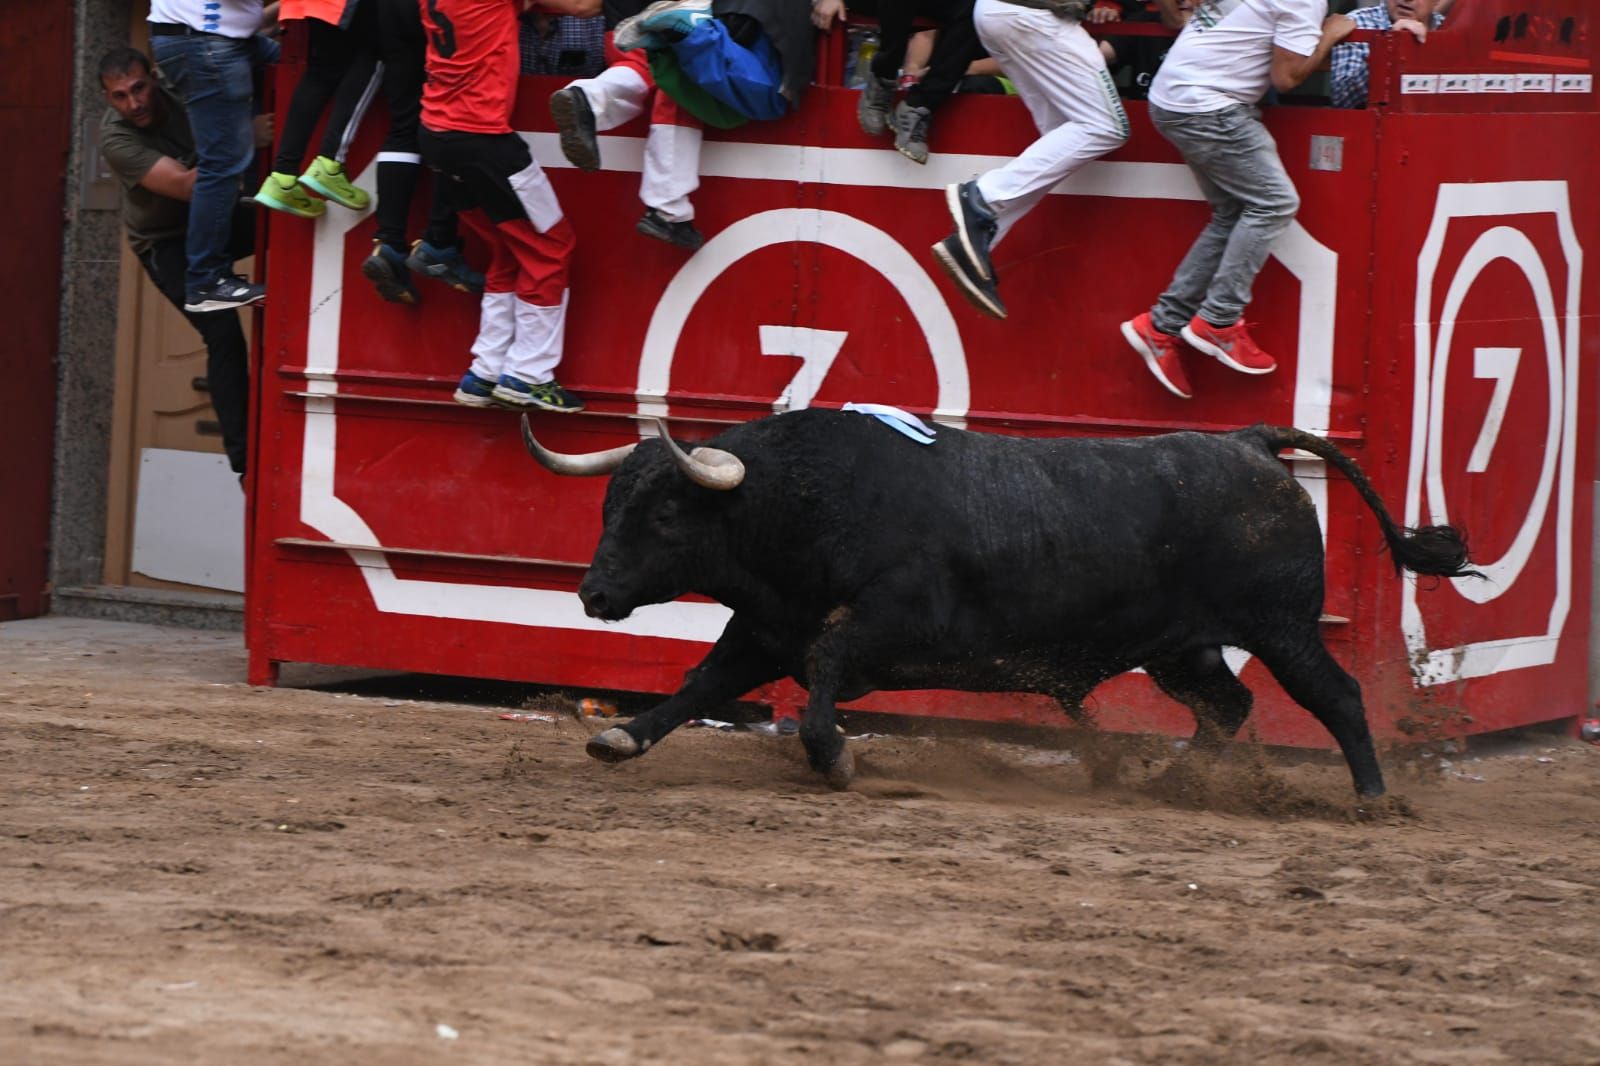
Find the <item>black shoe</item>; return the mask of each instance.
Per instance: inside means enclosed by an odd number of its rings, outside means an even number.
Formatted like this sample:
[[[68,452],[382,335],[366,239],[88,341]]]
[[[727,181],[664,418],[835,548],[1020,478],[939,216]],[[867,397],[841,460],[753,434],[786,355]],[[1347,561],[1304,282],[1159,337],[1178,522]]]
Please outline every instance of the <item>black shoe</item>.
[[[958,236],[953,234],[932,247],[932,253],[943,270],[958,286],[969,301],[981,312],[997,319],[1007,318],[1007,312],[997,293],[997,278],[984,278],[979,276],[975,268],[967,258]]]
[[[460,249],[453,247],[437,247],[419,239],[413,243],[410,253],[404,263],[409,271],[434,279],[458,291],[481,295],[485,285],[484,275],[472,270],[466,263]]]
[[[372,282],[382,298],[389,302],[413,305],[419,303],[419,295],[411,280],[411,273],[406,264],[407,254],[380,241],[375,241],[372,254],[362,262],[361,273]]]
[[[597,140],[595,122],[591,107],[584,92],[575,86],[569,86],[553,93],[550,99],[550,109],[560,135],[560,145],[564,155],[575,166],[584,171],[594,171],[600,169],[600,155]]]
[[[947,186],[947,204],[956,226],[956,232],[967,260],[983,280],[993,280],[994,273],[990,258],[990,247],[997,229],[997,218],[978,190],[975,180]]]
[[[183,309],[191,313],[201,313],[227,310],[259,303],[266,297],[265,285],[249,282],[237,275],[225,275],[200,292],[188,298]]]
[[[704,236],[694,225],[692,221],[671,222],[662,217],[657,209],[649,207],[636,225],[636,230],[642,234],[690,250],[697,250],[704,242]]]

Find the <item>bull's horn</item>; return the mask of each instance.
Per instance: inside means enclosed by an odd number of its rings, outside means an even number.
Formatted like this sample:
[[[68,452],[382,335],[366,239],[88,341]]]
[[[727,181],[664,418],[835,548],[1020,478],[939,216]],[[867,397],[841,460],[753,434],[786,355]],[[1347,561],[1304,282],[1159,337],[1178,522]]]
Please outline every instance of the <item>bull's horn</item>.
[[[606,475],[615,471],[638,444],[625,445],[602,451],[579,455],[556,453],[545,448],[533,436],[527,414],[521,416],[522,435],[525,446],[532,457],[548,470],[561,475],[576,476]]]
[[[658,432],[678,467],[695,483],[710,489],[724,491],[733,489],[741,483],[745,475],[744,465],[738,457],[724,450],[707,447],[696,447],[691,454],[687,454],[672,440],[665,420],[657,419]]]

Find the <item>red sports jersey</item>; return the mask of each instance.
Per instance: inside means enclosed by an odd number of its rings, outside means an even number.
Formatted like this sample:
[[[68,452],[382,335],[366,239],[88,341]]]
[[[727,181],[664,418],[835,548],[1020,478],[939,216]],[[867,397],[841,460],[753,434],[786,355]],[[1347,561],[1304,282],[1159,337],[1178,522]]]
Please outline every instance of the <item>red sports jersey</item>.
[[[426,78],[421,107],[421,123],[432,130],[494,134],[511,132],[510,117],[520,70],[517,0],[419,0],[426,37]]]

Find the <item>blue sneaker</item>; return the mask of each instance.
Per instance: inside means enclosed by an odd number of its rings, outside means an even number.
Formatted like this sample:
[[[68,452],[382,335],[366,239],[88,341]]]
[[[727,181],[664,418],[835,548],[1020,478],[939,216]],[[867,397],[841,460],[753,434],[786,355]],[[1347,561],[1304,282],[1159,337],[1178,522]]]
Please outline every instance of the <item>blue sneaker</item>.
[[[492,391],[493,399],[506,406],[517,409],[535,408],[560,413],[571,413],[583,410],[583,403],[578,397],[566,390],[554,380],[540,384],[530,384],[508,375],[502,375]]]
[[[374,285],[381,297],[389,302],[413,305],[419,303],[419,294],[412,283],[405,253],[380,241],[375,241],[372,253],[362,264],[361,271]]]
[[[997,231],[997,216],[978,190],[976,180],[949,185],[946,190],[947,205],[956,226],[956,233],[967,260],[975,269],[978,276],[985,281],[994,281],[994,272],[990,257],[990,248]]]
[[[489,407],[495,404],[496,382],[478,376],[469,371],[465,374],[453,396],[455,402],[472,407]]]
[[[413,243],[410,255],[405,259],[405,265],[412,271],[441,282],[458,291],[481,295],[485,284],[484,275],[470,269],[458,248],[438,248],[421,239]]]

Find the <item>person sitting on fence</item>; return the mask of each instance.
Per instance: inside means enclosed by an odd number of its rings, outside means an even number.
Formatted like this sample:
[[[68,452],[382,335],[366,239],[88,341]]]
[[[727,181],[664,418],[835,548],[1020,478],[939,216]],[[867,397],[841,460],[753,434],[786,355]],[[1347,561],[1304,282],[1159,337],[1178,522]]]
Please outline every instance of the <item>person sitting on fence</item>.
[[[198,153],[185,106],[153,70],[147,56],[131,47],[116,47],[100,59],[98,75],[109,109],[102,120],[100,152],[122,186],[122,217],[132,250],[154,285],[200,334],[207,351],[206,382],[230,466],[242,479],[247,467],[248,347],[236,308],[194,313],[185,309],[186,241]],[[252,255],[256,214],[235,195],[228,253],[231,261]],[[257,120],[257,144],[270,143],[270,115]]]
[[[658,84],[664,80],[654,60],[665,56],[682,76],[664,87],[693,110],[702,94],[735,115],[751,121],[780,118],[798,105],[812,74],[815,35],[810,24],[807,6],[795,0],[718,0],[715,13],[711,0],[661,0],[618,27],[615,43],[622,52],[638,48],[650,50]]]
[[[1256,376],[1273,372],[1277,361],[1254,342],[1242,315],[1273,243],[1292,223],[1301,203],[1256,105],[1270,87],[1284,93],[1303,82],[1355,27],[1348,18],[1326,15],[1326,0],[1199,0],[1153,82],[1148,109],[1155,128],[1180,151],[1212,209],[1212,218],[1178,267],[1172,282],[1151,309],[1122,324],[1121,333],[1164,388],[1183,399],[1193,395],[1181,358],[1184,347],[1211,356],[1235,371]],[[1175,0],[1159,0],[1170,22],[1181,20]]]
[[[479,408],[497,403],[514,408],[567,412],[582,410],[582,401],[555,381],[554,372],[562,360],[568,299],[569,262],[576,242],[573,230],[544,171],[533,159],[527,142],[512,130],[510,122],[520,71],[517,7],[505,0],[429,0],[422,13],[427,38],[426,81],[422,98],[419,143],[424,161],[450,181],[447,192],[462,211],[462,221],[478,234],[491,251],[471,365],[453,395],[457,402]]]
[[[1429,30],[1438,28],[1442,24],[1451,0],[1435,4],[1434,0],[1383,0],[1375,5],[1359,8],[1333,18],[1347,20],[1353,29],[1400,31],[1412,33],[1419,41],[1425,41]],[[1367,43],[1344,41],[1333,48],[1330,56],[1329,95],[1332,106],[1339,108],[1363,108],[1367,104],[1369,79],[1368,62],[1370,47]]]
[[[858,120],[863,131],[873,137],[892,130],[896,151],[923,165],[928,159],[928,136],[934,111],[957,90],[971,63],[985,55],[973,23],[973,0],[878,0],[879,42],[858,103]],[[923,73],[898,103],[894,100],[902,67],[907,65],[914,20],[921,17],[939,23]],[[845,16],[845,0],[813,0],[812,20],[824,32]]]
[[[308,27],[309,55],[284,117],[272,169],[255,195],[256,201],[271,209],[314,219],[324,214],[326,199],[352,210],[366,210],[371,196],[351,183],[344,170],[344,160],[355,131],[379,85],[375,0],[282,0],[279,21],[304,20]],[[317,154],[303,174],[299,170],[317,122],[326,108],[330,112]]]
[[[932,247],[933,257],[975,307],[991,317],[1004,318],[1007,313],[997,291],[998,277],[991,259],[991,249],[1049,190],[1087,163],[1123,145],[1129,134],[1129,123],[1098,46],[1081,25],[1088,4],[1082,0],[977,0],[973,14],[980,41],[1016,88],[1041,134],[1022,154],[1005,165],[972,180],[947,187],[947,203],[955,223],[955,232]]]
[[[563,153],[574,166],[589,172],[602,166],[597,133],[620,126],[649,110],[651,124],[646,138],[639,195],[646,209],[635,228],[641,234],[691,250],[698,248],[705,239],[694,223],[695,211],[690,198],[698,186],[702,123],[656,86],[647,53],[640,51],[620,52],[614,45],[614,27],[644,10],[644,0],[603,0],[606,68],[594,76],[578,80],[552,94],[549,104],[558,129]]]

